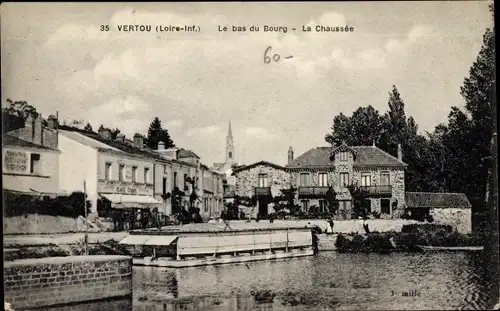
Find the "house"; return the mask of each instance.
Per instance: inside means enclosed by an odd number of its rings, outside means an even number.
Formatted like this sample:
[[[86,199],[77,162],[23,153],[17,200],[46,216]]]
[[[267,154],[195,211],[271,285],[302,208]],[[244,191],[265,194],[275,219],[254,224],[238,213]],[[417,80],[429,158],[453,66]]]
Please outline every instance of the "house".
[[[464,193],[440,193],[418,192],[405,192],[406,212],[412,218],[421,218],[431,214],[435,222],[450,224],[457,228],[461,232],[470,233],[472,228],[472,214],[471,212],[472,206],[467,197]]]
[[[390,217],[401,214],[404,206],[405,192],[405,184],[404,180],[406,164],[402,160],[401,146],[398,147],[398,158],[394,157],[375,146],[349,146],[344,144],[334,147],[315,147],[294,159],[292,147],[288,150],[288,165],[282,166],[264,161],[235,169],[237,196],[256,196],[259,207],[259,214],[266,216],[266,198],[278,196],[281,189],[293,187],[297,189],[295,201],[300,204],[304,212],[308,211],[311,206],[315,205],[324,210],[326,206],[327,191],[331,188],[335,191],[339,206],[338,217],[343,218],[351,218],[353,197],[348,187],[354,185],[363,190],[368,211],[380,213],[385,217]]]
[[[68,192],[77,191],[85,191],[91,204],[91,213],[96,216],[109,216],[112,209],[155,208],[160,211],[165,210],[164,203],[154,197],[154,174],[156,162],[161,160],[160,155],[140,149],[143,145],[142,136],[136,134],[132,145],[126,142],[124,135],[118,135],[116,139],[112,139],[110,129],[104,128],[96,134],[65,127],[59,130],[59,144],[61,152],[60,170],[59,170],[61,189]]]
[[[205,219],[215,218],[219,217],[224,207],[223,204],[223,186],[224,174],[216,171],[207,167],[208,166],[203,165],[202,168],[203,202],[201,212],[202,217]]]
[[[58,148],[58,136],[55,128],[55,116],[49,116],[47,127],[43,126],[43,120],[41,114],[35,119],[30,115],[25,122],[25,127],[4,134],[2,150],[3,156],[3,189],[16,192],[38,196],[40,195],[54,197],[59,194],[59,164],[61,152]]]

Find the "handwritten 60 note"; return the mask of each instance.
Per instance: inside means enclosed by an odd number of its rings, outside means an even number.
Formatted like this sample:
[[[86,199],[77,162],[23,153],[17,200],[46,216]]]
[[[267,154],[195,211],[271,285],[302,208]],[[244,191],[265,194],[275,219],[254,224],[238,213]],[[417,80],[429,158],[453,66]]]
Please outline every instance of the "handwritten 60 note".
[[[281,58],[280,54],[276,53],[272,53],[272,46],[268,46],[264,53],[264,62],[265,64],[269,64],[272,62],[279,62]],[[284,57],[284,59],[290,59],[294,57],[291,55],[288,56]]]

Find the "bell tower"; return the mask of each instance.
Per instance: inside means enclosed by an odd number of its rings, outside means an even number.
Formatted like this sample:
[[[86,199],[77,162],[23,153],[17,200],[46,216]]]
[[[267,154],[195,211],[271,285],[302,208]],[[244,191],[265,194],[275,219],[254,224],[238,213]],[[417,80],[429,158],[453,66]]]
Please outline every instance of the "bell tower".
[[[231,121],[229,121],[228,133],[226,139],[226,163],[233,163],[235,158],[234,149],[234,145],[231,126]]]

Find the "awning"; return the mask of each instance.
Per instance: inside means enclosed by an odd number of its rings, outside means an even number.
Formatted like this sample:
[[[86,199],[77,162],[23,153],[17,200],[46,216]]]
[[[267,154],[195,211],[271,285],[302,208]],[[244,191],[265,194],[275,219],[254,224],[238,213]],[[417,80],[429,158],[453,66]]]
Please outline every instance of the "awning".
[[[126,238],[119,242],[119,244],[134,245],[147,245],[164,246],[169,246],[172,242],[178,238],[178,236],[172,235],[151,236],[149,235],[130,235],[126,237]]]
[[[119,244],[136,245],[143,245],[147,240],[151,238],[151,236],[145,235],[130,235],[126,237],[126,238],[119,242]]]
[[[136,208],[139,206],[143,205],[147,207],[153,205],[160,204],[162,203],[151,196],[143,195],[133,195],[111,194],[101,194],[101,196],[112,202],[112,208]]]
[[[171,244],[174,240],[178,238],[178,236],[170,235],[164,235],[160,236],[150,236],[150,240],[149,238],[144,244],[145,245],[167,246]]]

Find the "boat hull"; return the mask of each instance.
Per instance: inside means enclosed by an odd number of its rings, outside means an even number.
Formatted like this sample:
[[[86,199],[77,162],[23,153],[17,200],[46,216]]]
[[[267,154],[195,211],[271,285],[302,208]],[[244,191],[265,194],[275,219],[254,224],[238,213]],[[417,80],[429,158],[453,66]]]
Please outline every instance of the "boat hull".
[[[433,246],[429,246],[417,245],[417,247],[424,251],[481,251],[485,248],[482,246],[462,247],[445,247]]]
[[[180,268],[202,266],[229,264],[250,262],[268,260],[274,260],[310,256],[315,255],[312,248],[301,250],[295,250],[287,252],[279,252],[259,254],[238,255],[225,257],[215,257],[199,259],[183,259],[179,260],[167,259],[156,259],[152,260],[141,258],[133,258],[133,266],[150,266],[159,267]]]

